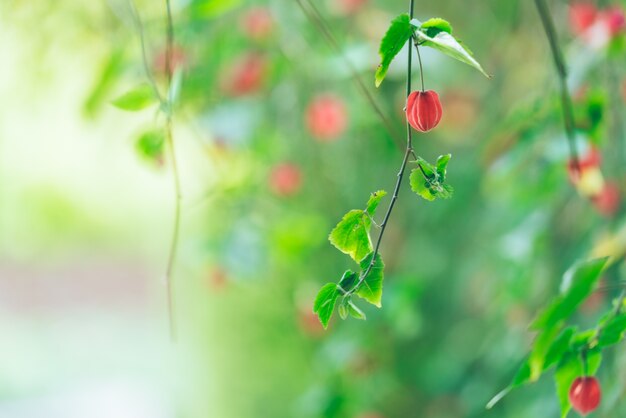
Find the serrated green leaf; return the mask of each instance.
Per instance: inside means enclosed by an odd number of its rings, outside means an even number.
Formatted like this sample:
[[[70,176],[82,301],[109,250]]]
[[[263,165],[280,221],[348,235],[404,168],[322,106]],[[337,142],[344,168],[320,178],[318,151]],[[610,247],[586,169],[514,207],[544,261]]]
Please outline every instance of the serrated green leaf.
[[[548,307],[541,311],[537,317],[531,324],[531,329],[538,330],[546,329],[552,327],[571,316],[579,306],[593,290],[608,259],[606,257],[579,263],[572,267],[563,277],[570,278],[570,284],[564,287],[565,292],[553,300]]]
[[[436,164],[436,171],[439,176],[439,178],[442,183],[445,182],[447,171],[447,166],[451,158],[451,154],[447,154],[439,157]]]
[[[371,226],[371,219],[367,216],[363,210],[353,210],[348,212],[331,232],[329,236],[330,242],[338,249],[344,253],[350,255],[357,263],[373,250],[369,233]]]
[[[486,73],[478,61],[474,58],[469,50],[450,33],[444,31],[440,31],[434,36],[429,36],[427,33],[419,29],[415,33],[421,45],[433,48],[453,58],[469,65],[480,71],[485,77],[491,78],[491,76]]]
[[[380,255],[381,254],[377,254],[373,265],[368,275],[361,285],[357,293],[357,295],[372,304],[380,308],[381,306],[384,272],[383,274],[384,264]],[[368,270],[373,258],[373,253],[370,253],[360,261],[360,266],[363,274]]]
[[[348,302],[348,311],[350,315],[351,316],[356,319],[363,320],[367,319],[365,313],[358,308],[350,299]]]
[[[393,20],[382,40],[379,49],[379,54],[381,58],[381,62],[377,69],[375,76],[375,81],[376,87],[379,87],[386,75],[390,64],[406,43],[411,37],[413,33],[413,27],[410,23],[410,18],[408,14],[402,14]]]
[[[387,192],[383,190],[379,190],[379,191],[372,193],[369,200],[367,204],[366,211],[369,213],[370,217],[374,215],[379,204],[381,200],[385,195],[386,197]]]
[[[454,189],[449,185],[443,183],[446,175],[446,167],[451,157],[449,154],[439,157],[436,168],[421,158],[415,160],[419,167],[412,170],[410,177],[410,184],[413,191],[420,196],[428,201],[432,201],[437,198],[441,198],[445,199],[449,198],[453,195]]]
[[[436,36],[439,32],[446,32],[452,35],[452,28],[451,24],[447,21],[441,18],[431,18],[421,24],[420,29],[424,32],[429,36],[432,37]]]
[[[322,325],[326,329],[332,315],[337,299],[340,295],[340,294],[335,283],[328,283],[321,288],[321,289],[318,293],[314,303],[313,312],[317,314]]]
[[[112,104],[120,109],[128,111],[139,111],[155,103],[157,99],[153,89],[149,84],[141,84],[112,101]]]

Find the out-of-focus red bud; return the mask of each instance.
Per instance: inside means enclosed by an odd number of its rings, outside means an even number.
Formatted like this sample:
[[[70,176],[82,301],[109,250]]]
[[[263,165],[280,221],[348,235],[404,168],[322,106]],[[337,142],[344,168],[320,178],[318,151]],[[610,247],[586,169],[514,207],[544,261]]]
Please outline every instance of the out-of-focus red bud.
[[[620,191],[617,185],[611,182],[606,182],[601,192],[592,198],[593,205],[599,213],[607,217],[611,217],[615,215],[619,209],[621,201]]]

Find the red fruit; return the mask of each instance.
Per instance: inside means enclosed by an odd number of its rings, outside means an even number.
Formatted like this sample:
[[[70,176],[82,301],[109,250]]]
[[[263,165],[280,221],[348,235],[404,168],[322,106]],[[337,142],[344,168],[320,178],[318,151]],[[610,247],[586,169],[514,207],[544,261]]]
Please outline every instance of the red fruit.
[[[276,166],[271,170],[269,181],[270,188],[276,195],[283,196],[289,196],[297,193],[300,189],[302,181],[301,171],[298,166],[290,163],[284,163]]]
[[[258,40],[266,38],[272,33],[274,26],[274,20],[270,12],[267,8],[258,6],[249,9],[240,22],[242,31],[250,38]]]
[[[252,52],[248,52],[238,57],[231,65],[224,74],[222,82],[222,88],[228,93],[237,96],[249,94],[258,91],[262,86],[267,68],[267,59],[261,54]]]
[[[332,141],[341,135],[347,127],[348,117],[346,108],[342,99],[331,94],[322,94],[313,99],[306,110],[305,119],[308,129],[312,136],[321,141]]]
[[[598,12],[598,11],[593,3],[585,2],[574,2],[569,7],[569,20],[571,29],[573,33],[580,35],[587,31],[595,22]]]
[[[421,91],[416,91],[410,94],[407,99],[406,112],[407,119],[410,125],[416,130],[422,132],[426,132],[436,127],[440,121],[442,116],[442,107],[437,93],[431,90],[423,92]]]
[[[594,410],[599,406],[601,399],[601,390],[598,380],[594,377],[578,377],[573,383],[569,391],[569,400],[573,408],[582,415],[586,415]]]
[[[616,184],[608,182],[609,183],[605,183],[604,187],[600,193],[592,198],[593,205],[599,213],[605,216],[610,217],[614,215],[619,210],[620,204],[620,191]]]

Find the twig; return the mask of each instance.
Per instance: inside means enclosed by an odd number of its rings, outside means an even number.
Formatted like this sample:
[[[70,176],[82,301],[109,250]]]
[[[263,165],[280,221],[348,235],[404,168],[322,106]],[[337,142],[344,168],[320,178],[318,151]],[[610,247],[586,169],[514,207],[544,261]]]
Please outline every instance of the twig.
[[[401,149],[402,145],[394,126],[379,106],[361,78],[358,72],[350,60],[346,58],[340,46],[326,22],[312,0],[306,0],[309,6],[307,9],[302,0],[296,0],[306,17],[310,20],[323,36],[330,45],[339,55],[343,60],[348,68],[357,87],[371,107],[383,123],[393,142]]]
[[[166,55],[165,64],[167,76],[167,87],[168,91],[166,113],[166,140],[169,148],[174,180],[175,196],[175,206],[174,223],[168,260],[166,270],[166,287],[170,335],[171,341],[176,342],[176,325],[174,315],[172,274],[178,246],[180,228],[181,208],[181,192],[180,179],[175,150],[172,128],[172,114],[173,110],[172,83],[173,74],[172,61],[174,38],[173,20],[171,10],[170,0],[165,0],[167,13],[166,44]]]
[[[412,142],[412,133],[410,125],[407,120],[406,129],[407,135],[406,144],[406,148],[400,169],[397,175],[397,179],[391,201],[384,217],[383,221],[380,225],[380,232],[376,243],[371,261],[366,270],[361,274],[357,283],[348,293],[349,296],[357,291],[369,275],[376,261],[376,256],[378,255],[380,246],[391,214],[395,205],[403,179],[407,163],[410,157],[414,152]],[[409,46],[408,51],[407,78],[406,87],[406,96],[408,97],[411,92],[412,48]],[[409,13],[411,19],[413,18],[414,10],[414,0],[410,0]]]
[[[135,5],[134,0],[129,0],[129,3],[134,24],[138,33],[141,47],[142,59],[145,75],[155,95],[162,106],[166,105],[166,101],[163,97],[160,92],[149,65],[145,37],[145,32],[142,20]]]
[[[535,0],[535,4],[541,18],[542,24],[550,45],[552,55],[559,79],[560,92],[561,96],[561,105],[563,114],[565,131],[568,142],[571,160],[576,171],[580,174],[580,167],[576,143],[575,125],[573,113],[573,106],[569,91],[567,84],[567,71],[562,52],[559,46],[557,34],[548,8],[545,0]]]

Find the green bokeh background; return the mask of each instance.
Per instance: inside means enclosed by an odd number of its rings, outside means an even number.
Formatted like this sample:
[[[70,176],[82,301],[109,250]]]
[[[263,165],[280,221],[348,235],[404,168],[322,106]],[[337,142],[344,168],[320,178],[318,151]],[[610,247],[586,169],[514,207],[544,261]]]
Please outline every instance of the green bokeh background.
[[[173,1],[176,39],[187,58],[174,117],[174,134],[182,181],[182,229],[174,277],[178,344],[168,342],[163,281],[173,222],[174,196],[171,165],[142,157],[134,144],[141,133],[162,127],[163,119],[154,108],[134,113],[117,110],[109,102],[145,79],[139,42],[126,0],[86,2],[4,0],[0,5],[0,311],[0,417],[208,417],[212,418],[365,417],[517,417],[558,416],[558,402],[550,378],[512,394],[489,412],[484,404],[507,384],[533,340],[526,328],[538,308],[557,292],[562,274],[575,261],[595,254],[622,257],[626,244],[621,211],[606,219],[567,182],[567,146],[562,132],[554,68],[538,16],[531,1],[416,1],[416,18],[445,17],[493,78],[489,81],[471,68],[431,50],[422,50],[426,87],[440,92],[444,109],[442,124],[431,133],[415,136],[416,152],[431,162],[444,152],[453,154],[448,171],[455,198],[431,203],[418,198],[405,183],[380,250],[387,265],[382,309],[364,307],[368,321],[337,320],[323,333],[312,319],[311,304],[320,285],[338,279],[353,263],[329,244],[327,234],[347,210],[363,207],[371,191],[392,190],[403,154],[355,83],[344,59],[348,59],[403,139],[403,102],[406,61],[401,52],[381,89],[373,88],[378,43],[391,19],[408,8],[404,1],[371,0],[356,13],[337,14],[334,0],[315,1],[343,52],[339,56],[293,1],[199,0]],[[624,191],[624,50],[619,41],[600,51],[587,48],[569,32],[566,1],[551,1],[550,6],[572,70],[572,92],[585,85],[599,99],[603,116],[597,127],[579,134],[599,144],[604,156],[603,173]],[[307,131],[303,114],[312,97],[329,91],[344,100],[349,114],[347,131],[333,142],[318,142]],[[266,56],[268,70],[258,91],[240,96],[227,95],[222,87],[234,61],[249,51]],[[596,416],[613,417],[626,410],[623,347],[608,352],[599,374],[605,386],[605,401]],[[157,56],[164,45],[164,3],[144,0],[136,4],[144,24],[149,58]],[[294,196],[277,196],[267,184],[272,167],[288,161],[302,169],[302,187]],[[264,40],[250,39],[241,28],[242,16],[254,6],[268,7],[274,19],[273,33]],[[579,312],[579,321],[591,324],[609,305],[613,290],[596,294],[596,303]],[[603,278],[609,284],[622,280],[619,262]],[[577,101],[578,118],[587,118],[587,101]]]

